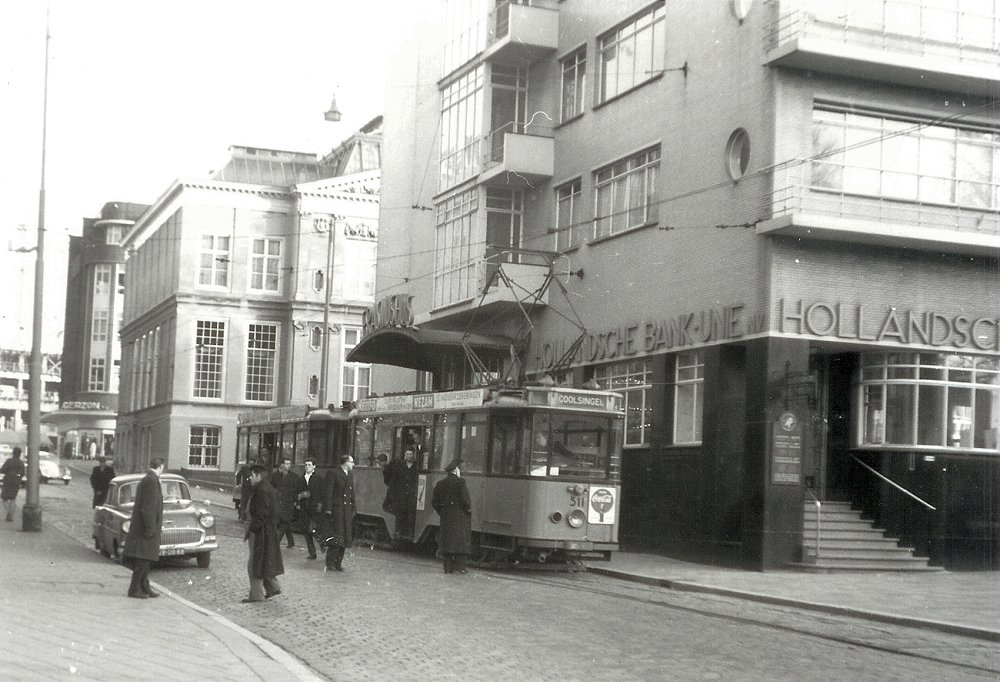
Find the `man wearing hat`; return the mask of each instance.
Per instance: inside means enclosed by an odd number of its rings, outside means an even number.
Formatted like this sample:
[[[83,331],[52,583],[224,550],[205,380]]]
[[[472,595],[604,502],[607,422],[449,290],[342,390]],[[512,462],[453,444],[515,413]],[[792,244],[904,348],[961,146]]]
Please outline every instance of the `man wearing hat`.
[[[449,474],[435,485],[432,496],[432,507],[439,514],[440,520],[439,549],[443,557],[444,573],[467,573],[465,566],[466,558],[471,552],[471,499],[466,482],[461,477],[460,462],[456,460],[448,464],[444,470]]]
[[[96,507],[104,504],[108,486],[111,480],[116,476],[113,467],[109,466],[105,457],[101,457],[98,461],[98,465],[94,467],[90,476],[90,481],[93,491],[93,502],[92,506]]]

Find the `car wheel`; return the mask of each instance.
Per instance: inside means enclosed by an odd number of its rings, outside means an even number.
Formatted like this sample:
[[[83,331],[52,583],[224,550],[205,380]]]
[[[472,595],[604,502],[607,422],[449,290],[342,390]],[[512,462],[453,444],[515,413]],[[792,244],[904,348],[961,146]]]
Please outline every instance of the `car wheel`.
[[[211,559],[211,552],[207,552],[196,555],[197,566],[200,568],[209,568]]]

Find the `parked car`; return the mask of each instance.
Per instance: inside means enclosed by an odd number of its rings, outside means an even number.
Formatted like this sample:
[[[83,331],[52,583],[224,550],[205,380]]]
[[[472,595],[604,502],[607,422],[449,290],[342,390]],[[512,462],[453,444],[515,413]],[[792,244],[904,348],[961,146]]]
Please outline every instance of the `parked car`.
[[[199,567],[206,568],[210,566],[211,552],[218,548],[214,515],[209,509],[211,502],[207,500],[199,501],[192,499],[188,482],[181,476],[174,474],[161,474],[160,481],[163,497],[163,519],[161,529],[160,557],[176,556],[196,559]],[[96,549],[103,555],[118,558],[124,549],[138,484],[145,474],[130,474],[115,477],[109,485],[105,503],[95,508],[93,520],[93,537]]]
[[[71,470],[68,467],[62,466],[57,458],[49,453],[45,452],[40,452],[38,457],[39,479],[41,483],[47,483],[51,481],[62,481],[64,485],[68,485],[72,478]],[[22,487],[27,486],[27,469],[22,477]]]

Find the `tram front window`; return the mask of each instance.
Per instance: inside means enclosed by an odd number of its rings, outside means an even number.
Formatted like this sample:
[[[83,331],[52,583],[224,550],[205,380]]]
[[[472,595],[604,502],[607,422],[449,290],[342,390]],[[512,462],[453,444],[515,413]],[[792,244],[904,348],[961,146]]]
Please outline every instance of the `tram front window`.
[[[611,440],[611,420],[592,417],[581,417],[570,415],[540,413],[534,416],[531,459],[531,475],[542,476],[601,479],[607,476]]]

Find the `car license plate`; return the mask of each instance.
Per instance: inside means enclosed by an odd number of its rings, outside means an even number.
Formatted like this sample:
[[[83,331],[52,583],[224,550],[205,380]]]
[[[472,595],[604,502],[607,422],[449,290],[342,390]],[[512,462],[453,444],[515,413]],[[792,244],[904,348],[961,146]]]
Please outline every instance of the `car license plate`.
[[[160,556],[173,556],[180,555],[184,554],[184,550],[177,548],[167,548],[160,551]]]

